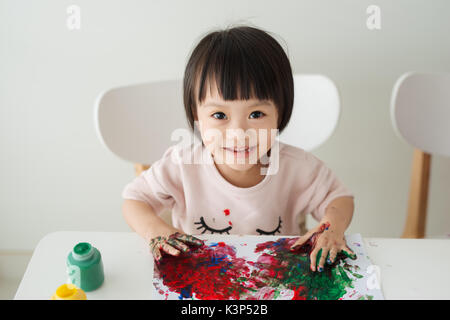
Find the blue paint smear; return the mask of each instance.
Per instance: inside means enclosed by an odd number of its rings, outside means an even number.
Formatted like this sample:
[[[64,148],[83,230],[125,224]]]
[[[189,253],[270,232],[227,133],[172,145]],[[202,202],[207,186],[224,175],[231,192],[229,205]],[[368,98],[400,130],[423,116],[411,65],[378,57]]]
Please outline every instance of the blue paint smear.
[[[219,264],[219,263],[224,261],[228,256],[229,255],[220,255],[218,256],[214,255],[211,257],[212,258],[205,261],[202,261],[197,264],[197,266],[205,264],[208,266],[215,266]]]
[[[181,301],[184,298],[191,298],[192,296],[192,285],[189,285],[184,288],[181,289],[180,296],[178,297]]]
[[[224,260],[227,256],[213,256],[211,259],[209,264],[207,265],[210,266],[215,266],[217,265]]]

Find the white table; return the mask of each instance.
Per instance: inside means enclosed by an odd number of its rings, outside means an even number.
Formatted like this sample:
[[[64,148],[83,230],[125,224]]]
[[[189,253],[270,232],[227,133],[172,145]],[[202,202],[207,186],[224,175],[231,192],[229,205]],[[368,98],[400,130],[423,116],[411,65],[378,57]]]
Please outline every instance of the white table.
[[[61,231],[47,235],[38,243],[16,293],[15,299],[49,299],[60,285],[67,282],[66,265],[67,256],[77,242],[89,242],[101,252],[104,266],[105,281],[99,289],[87,293],[89,299],[151,299],[151,291],[153,272],[153,259],[146,244],[137,234],[130,232],[83,232]],[[445,239],[399,239],[377,238],[363,238],[368,255],[374,265],[380,267],[381,288],[386,299],[450,299],[450,241]],[[203,235],[202,239],[223,239],[224,236]]]

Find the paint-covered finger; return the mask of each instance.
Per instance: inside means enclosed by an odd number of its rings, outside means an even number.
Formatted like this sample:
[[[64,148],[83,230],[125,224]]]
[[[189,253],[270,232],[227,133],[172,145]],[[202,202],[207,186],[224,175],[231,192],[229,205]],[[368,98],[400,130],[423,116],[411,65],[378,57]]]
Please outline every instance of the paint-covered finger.
[[[296,250],[302,247],[305,243],[310,242],[312,248],[313,247],[314,247],[319,235],[329,228],[330,224],[329,222],[325,222],[320,224],[313,229],[308,232],[304,235],[299,238],[290,248],[290,250]]]
[[[341,251],[345,256],[353,260],[355,260],[357,256],[356,257],[356,253],[353,252],[348,246],[344,246]]]
[[[329,248],[328,247],[324,247],[319,250],[319,251],[317,259],[318,259],[318,271],[321,272],[325,269],[324,268],[325,261],[327,257],[329,252]]]
[[[161,246],[161,250],[162,250],[167,253],[174,256],[178,256],[180,253],[180,251],[172,246],[166,242],[163,242]]]
[[[164,241],[163,238],[164,237],[158,236],[156,237],[151,239],[149,243],[149,245],[151,248],[158,244],[158,243],[162,243]]]
[[[186,243],[200,246],[204,244],[204,241],[195,237],[191,235],[178,233],[177,235],[176,233],[176,239],[180,240]]]
[[[299,237],[296,241],[290,248],[290,250],[294,250],[293,251],[298,249],[301,248],[302,245],[304,245],[304,243],[308,241],[312,234],[312,232],[307,232],[307,233]]]
[[[321,254],[321,249],[320,249],[317,247],[311,252],[310,257],[310,267],[312,271],[316,271],[316,268],[317,256]]]
[[[152,246],[150,249],[151,252],[155,260],[158,262],[161,260],[162,256],[161,254],[158,246]]]
[[[328,259],[327,257],[327,262],[328,264],[332,264],[335,260],[337,255],[337,249],[336,247],[332,247],[329,252]]]
[[[158,251],[159,253],[159,248],[163,242],[162,237],[158,236],[158,237],[151,239],[149,243],[150,252],[155,256],[155,252]]]
[[[181,241],[175,238],[169,238],[167,241],[167,243],[171,245],[173,247],[184,252],[185,252],[189,251],[189,247]]]

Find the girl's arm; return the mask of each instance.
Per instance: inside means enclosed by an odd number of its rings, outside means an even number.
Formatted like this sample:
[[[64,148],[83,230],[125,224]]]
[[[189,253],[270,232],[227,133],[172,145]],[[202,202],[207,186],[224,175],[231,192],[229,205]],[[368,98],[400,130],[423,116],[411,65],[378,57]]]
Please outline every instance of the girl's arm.
[[[147,203],[138,200],[126,199],[123,204],[122,208],[124,217],[129,226],[149,244],[151,252],[157,262],[161,260],[163,251],[171,255],[179,255],[181,251],[185,252],[190,250],[188,244],[200,246],[204,243],[200,240],[190,235],[183,234],[183,232],[169,225],[161,219]]]
[[[352,219],[354,210],[354,202],[352,197],[345,196],[343,197],[339,197],[330,202],[325,211],[325,215],[321,220],[319,224],[330,222],[329,233],[334,233],[338,236],[344,236],[345,231],[348,227]]]
[[[153,209],[146,203],[142,201],[127,199],[125,199],[122,208],[123,215],[128,225],[149,244],[151,239],[160,236],[168,236],[176,232],[181,232],[181,231],[167,224],[164,220],[154,213]]]

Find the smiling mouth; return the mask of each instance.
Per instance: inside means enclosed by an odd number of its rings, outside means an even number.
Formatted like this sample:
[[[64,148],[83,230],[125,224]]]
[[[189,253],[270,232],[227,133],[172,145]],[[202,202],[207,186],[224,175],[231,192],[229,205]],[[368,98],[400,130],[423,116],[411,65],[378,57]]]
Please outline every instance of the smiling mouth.
[[[247,153],[249,153],[256,149],[256,146],[250,146],[252,147],[235,148],[228,148],[224,147],[223,149],[225,149],[227,151],[232,152],[236,154]]]

